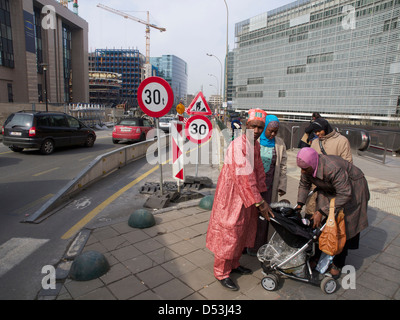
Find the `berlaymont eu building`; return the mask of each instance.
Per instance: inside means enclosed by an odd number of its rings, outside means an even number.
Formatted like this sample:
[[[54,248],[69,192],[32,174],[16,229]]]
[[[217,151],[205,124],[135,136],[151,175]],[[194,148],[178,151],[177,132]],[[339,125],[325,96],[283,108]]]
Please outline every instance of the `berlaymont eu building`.
[[[252,108],[260,108],[286,119],[309,120],[312,112],[319,112],[328,118],[357,123],[366,119],[375,124],[388,124],[400,126],[400,0],[354,0],[350,1],[328,0],[299,0],[235,24],[234,72],[233,81],[235,92],[233,100],[233,108],[237,110],[246,110]]]

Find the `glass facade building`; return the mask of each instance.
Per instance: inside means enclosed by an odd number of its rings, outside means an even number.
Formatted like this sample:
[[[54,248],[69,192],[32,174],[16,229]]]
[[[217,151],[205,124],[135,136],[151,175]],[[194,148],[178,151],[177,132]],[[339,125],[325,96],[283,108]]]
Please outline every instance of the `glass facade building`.
[[[151,57],[150,62],[158,71],[157,75],[162,78],[166,80],[170,85],[174,93],[174,107],[181,102],[185,102],[186,101],[188,82],[188,76],[187,63],[179,57],[172,55],[164,55],[161,57]]]
[[[121,74],[120,103],[125,103],[130,107],[138,107],[137,96],[137,90],[143,78],[143,69],[145,58],[137,49],[96,49],[94,53],[89,53],[89,67],[90,71],[95,71],[115,73]]]
[[[350,1],[330,0],[300,0],[235,24],[235,55],[233,85],[235,89],[233,100],[233,108],[241,110],[260,108],[272,112],[295,115],[309,115],[315,111],[324,114],[336,114],[348,116],[376,116],[389,118],[400,115],[400,0],[354,0]]]

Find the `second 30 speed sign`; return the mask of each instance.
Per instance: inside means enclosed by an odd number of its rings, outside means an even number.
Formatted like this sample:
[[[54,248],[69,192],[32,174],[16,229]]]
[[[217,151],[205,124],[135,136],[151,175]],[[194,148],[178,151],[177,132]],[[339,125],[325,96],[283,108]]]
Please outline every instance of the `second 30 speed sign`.
[[[173,104],[174,98],[173,91],[167,81],[159,77],[149,77],[142,81],[139,87],[137,92],[138,100],[139,105],[143,112],[152,117],[158,118],[163,116],[169,112]]]
[[[198,144],[203,143],[210,139],[212,132],[212,126],[211,122],[207,117],[199,115],[190,117],[185,126],[185,133],[187,138],[191,141]]]

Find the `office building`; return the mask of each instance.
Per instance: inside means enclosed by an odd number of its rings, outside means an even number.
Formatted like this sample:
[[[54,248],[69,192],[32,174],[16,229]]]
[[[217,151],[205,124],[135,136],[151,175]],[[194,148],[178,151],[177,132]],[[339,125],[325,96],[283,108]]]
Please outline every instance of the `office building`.
[[[0,0],[0,103],[19,103],[30,104],[47,101],[51,103],[63,104],[73,102],[87,102],[89,98],[88,63],[88,23],[73,12],[55,0]]]
[[[137,90],[144,76],[144,69],[145,57],[136,49],[96,49],[95,52],[89,54],[89,69],[92,71],[116,73],[121,74],[120,104],[126,104],[126,109],[133,107],[134,108],[138,106],[137,99]]]
[[[186,101],[188,81],[188,74],[187,63],[179,57],[172,55],[164,55],[160,57],[151,57],[150,62],[158,71],[158,76],[166,80],[170,85],[174,93],[174,107],[182,101],[182,102]]]
[[[233,84],[236,88],[233,104],[235,109],[261,108],[288,118],[309,119],[312,112],[317,111],[325,116],[346,119],[370,119],[377,123],[381,121],[398,122],[400,111],[400,0],[359,0],[355,1],[323,0],[299,0],[236,24],[235,29],[236,40]]]

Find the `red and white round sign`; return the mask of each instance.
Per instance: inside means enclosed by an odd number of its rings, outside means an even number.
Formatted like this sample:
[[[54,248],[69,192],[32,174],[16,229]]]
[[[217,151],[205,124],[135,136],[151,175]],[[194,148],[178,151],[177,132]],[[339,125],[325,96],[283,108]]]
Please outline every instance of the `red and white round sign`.
[[[191,141],[198,144],[205,142],[211,138],[212,130],[212,126],[211,122],[207,117],[200,115],[195,115],[188,119],[185,126],[185,133],[187,138]]]
[[[174,98],[173,91],[167,81],[159,77],[149,77],[142,81],[138,88],[137,96],[139,105],[143,112],[152,117],[158,118],[163,116],[169,112],[173,104]]]

